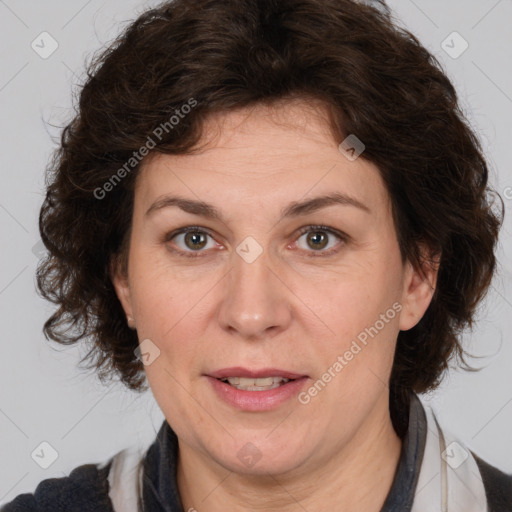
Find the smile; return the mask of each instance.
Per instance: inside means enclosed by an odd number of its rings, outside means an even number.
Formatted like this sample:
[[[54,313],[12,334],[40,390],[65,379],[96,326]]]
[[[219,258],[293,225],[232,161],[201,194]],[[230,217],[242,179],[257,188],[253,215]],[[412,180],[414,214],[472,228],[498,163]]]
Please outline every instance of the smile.
[[[236,389],[248,391],[264,391],[276,388],[291,380],[283,377],[270,377],[256,378],[236,377],[222,378],[221,381],[227,383]]]
[[[233,367],[220,370],[204,375],[209,383],[216,399],[236,409],[244,411],[262,412],[274,410],[296,397],[304,388],[310,377],[282,369],[270,368],[255,370],[239,367]]]

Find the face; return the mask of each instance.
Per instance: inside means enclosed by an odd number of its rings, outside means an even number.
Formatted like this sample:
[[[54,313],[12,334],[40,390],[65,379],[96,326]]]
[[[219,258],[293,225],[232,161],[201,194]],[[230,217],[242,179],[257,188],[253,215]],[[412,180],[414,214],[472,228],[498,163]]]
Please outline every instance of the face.
[[[362,157],[350,161],[341,151],[327,127],[322,110],[299,102],[284,104],[275,111],[263,106],[210,117],[203,132],[210,135],[199,152],[189,155],[158,155],[148,159],[137,177],[127,275],[114,271],[114,285],[127,315],[132,316],[147,359],[146,374],[156,400],[180,442],[180,450],[195,454],[207,463],[240,473],[252,474],[298,472],[325,464],[357,440],[370,437],[389,424],[388,383],[397,335],[417,324],[431,300],[435,274],[421,278],[409,263],[402,264],[389,198],[377,168]]]

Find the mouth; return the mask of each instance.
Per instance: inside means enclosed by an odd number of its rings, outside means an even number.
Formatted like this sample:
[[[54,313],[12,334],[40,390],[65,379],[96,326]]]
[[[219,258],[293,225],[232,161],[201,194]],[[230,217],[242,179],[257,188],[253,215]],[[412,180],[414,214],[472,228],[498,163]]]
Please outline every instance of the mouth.
[[[235,377],[229,377],[217,379],[239,390],[248,391],[266,391],[277,388],[295,379],[290,379],[279,376],[273,376],[257,378],[250,378],[237,376]]]
[[[222,369],[208,373],[207,376],[212,377],[239,389],[245,389],[257,391],[261,389],[265,390],[275,388],[292,381],[307,377],[307,375],[297,373],[282,369],[274,368],[250,369],[242,367],[231,367]]]

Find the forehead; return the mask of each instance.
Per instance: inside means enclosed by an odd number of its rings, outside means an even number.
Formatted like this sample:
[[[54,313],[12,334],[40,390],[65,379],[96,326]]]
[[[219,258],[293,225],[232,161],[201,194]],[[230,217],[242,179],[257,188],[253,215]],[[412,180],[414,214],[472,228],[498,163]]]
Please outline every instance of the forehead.
[[[355,197],[365,204],[386,207],[388,196],[376,165],[360,157],[354,161],[348,160],[338,149],[338,143],[328,123],[327,112],[319,102],[292,101],[269,106],[260,104],[247,108],[215,114],[206,119],[202,128],[202,137],[194,153],[183,155],[155,154],[143,163],[137,183],[137,197],[146,205],[164,194],[173,193],[226,206],[239,204],[242,208],[249,200],[254,207],[256,201],[262,206],[288,203],[296,199],[336,192]]]

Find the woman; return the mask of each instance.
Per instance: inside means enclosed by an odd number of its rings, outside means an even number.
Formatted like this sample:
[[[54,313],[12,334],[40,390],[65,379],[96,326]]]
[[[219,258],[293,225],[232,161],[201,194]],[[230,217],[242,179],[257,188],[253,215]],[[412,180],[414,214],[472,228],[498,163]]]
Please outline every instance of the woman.
[[[41,236],[51,256],[38,268],[38,285],[43,295],[60,307],[44,325],[47,336],[64,344],[88,337],[96,342],[89,356],[103,380],[117,374],[130,390],[143,390],[145,377],[165,417],[157,438],[145,454],[124,450],[106,463],[78,466],[69,477],[42,481],[34,493],[21,495],[1,510],[216,511],[220,510],[471,511],[512,510],[512,478],[480,458],[438,424],[433,412],[420,403],[417,394],[436,388],[452,355],[464,357],[458,334],[472,322],[476,306],[485,295],[496,267],[494,251],[503,213],[492,209],[487,166],[478,141],[458,108],[455,90],[431,54],[410,33],[394,26],[384,6],[345,0],[176,0],[142,14],[92,66],[81,94],[78,114],[64,131],[40,217]]]

